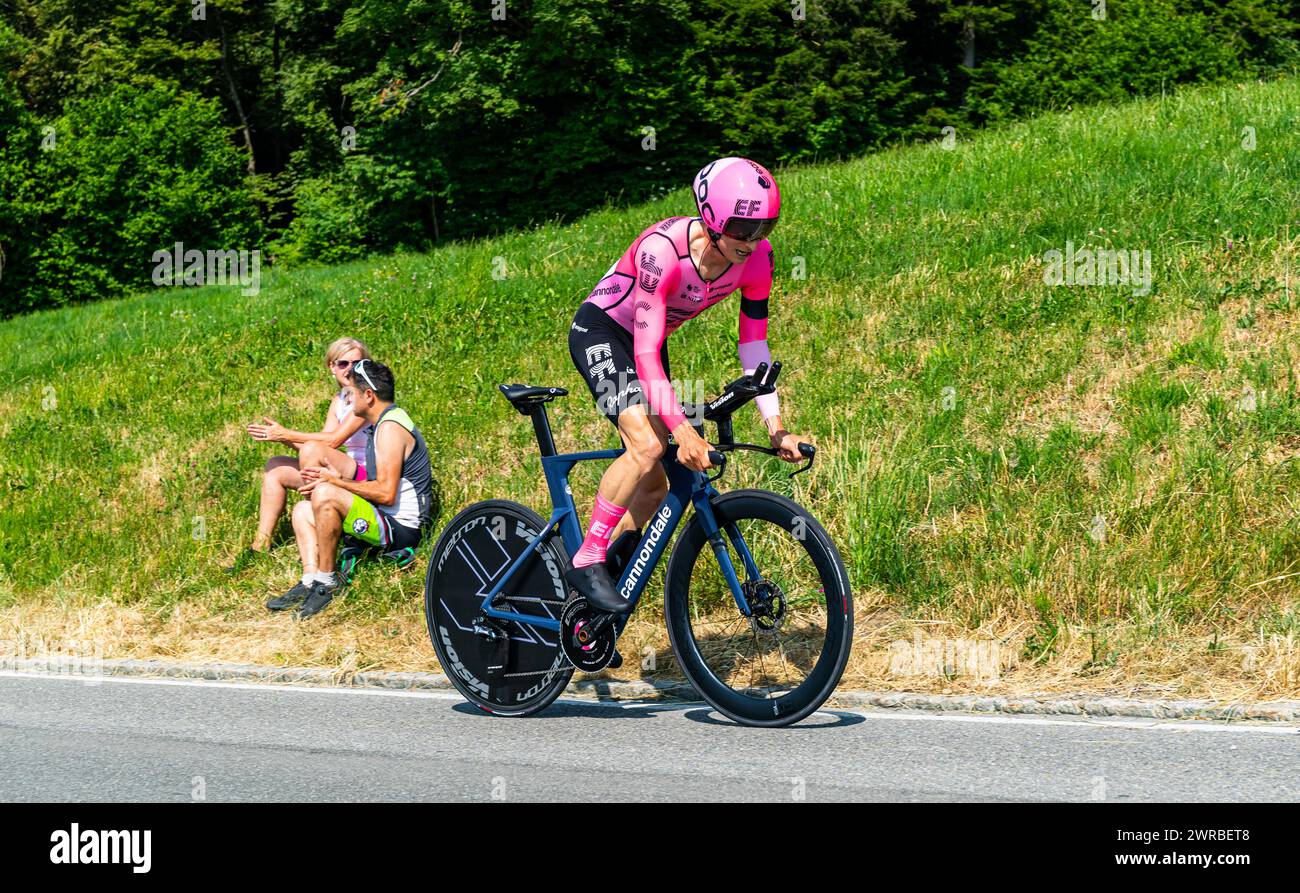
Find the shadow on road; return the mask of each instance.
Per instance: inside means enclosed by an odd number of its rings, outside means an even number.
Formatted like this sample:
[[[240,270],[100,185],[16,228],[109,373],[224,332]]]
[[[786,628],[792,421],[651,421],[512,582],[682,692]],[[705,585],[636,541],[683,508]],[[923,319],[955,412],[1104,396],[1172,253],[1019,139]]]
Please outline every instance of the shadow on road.
[[[626,719],[649,718],[658,713],[681,709],[681,705],[647,703],[621,706],[617,704],[596,702],[589,703],[573,700],[565,701],[561,699],[540,713],[522,719],[526,721],[536,721],[560,718],[593,718]],[[466,703],[456,704],[452,709],[463,714],[482,717],[486,719],[511,719],[507,717],[492,717],[476,706]]]
[[[675,702],[583,702],[575,699],[565,700],[561,699],[538,714],[519,719],[523,721],[540,721],[548,719],[573,718],[596,719],[636,719],[653,718],[658,714],[670,712],[679,713],[692,722],[711,725],[745,728],[743,724],[732,721],[712,708],[699,703]],[[815,730],[844,728],[865,721],[865,717],[860,714],[844,711],[823,709],[793,726],[784,728],[798,730]],[[462,702],[451,708],[463,715],[499,720],[515,719],[508,717],[493,717],[474,705]]]
[[[860,714],[824,709],[792,726],[782,727],[784,731],[795,730],[815,730],[841,728],[864,722],[866,718]],[[684,715],[687,719],[697,723],[745,728],[743,724],[734,721],[715,711],[711,708],[702,707],[686,711]]]

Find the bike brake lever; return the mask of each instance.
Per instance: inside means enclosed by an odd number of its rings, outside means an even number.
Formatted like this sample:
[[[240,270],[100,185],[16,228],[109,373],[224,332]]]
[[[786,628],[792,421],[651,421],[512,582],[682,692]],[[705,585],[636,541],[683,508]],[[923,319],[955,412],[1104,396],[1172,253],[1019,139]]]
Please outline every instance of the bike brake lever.
[[[780,454],[777,449],[748,443],[727,444],[717,445],[714,447],[719,453],[740,450],[747,450],[761,453],[771,456],[776,456]],[[808,460],[806,464],[797,470],[787,476],[792,478],[811,469],[815,459],[816,449],[814,445],[802,441],[798,446],[800,453]],[[710,480],[716,479],[716,476]]]
[[[711,464],[718,468],[717,473],[711,476],[706,477],[705,483],[709,484],[721,477],[725,470],[726,466],[726,457],[719,450],[711,450],[709,453],[709,459]]]
[[[798,446],[800,453],[808,460],[806,465],[791,473],[787,476],[791,479],[795,476],[810,470],[814,463],[816,452],[816,447],[812,444],[800,442]]]

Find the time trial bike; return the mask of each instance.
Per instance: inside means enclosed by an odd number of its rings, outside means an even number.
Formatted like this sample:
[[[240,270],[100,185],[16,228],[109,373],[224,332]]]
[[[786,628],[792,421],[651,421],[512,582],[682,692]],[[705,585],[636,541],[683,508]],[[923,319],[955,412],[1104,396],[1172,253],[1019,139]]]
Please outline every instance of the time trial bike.
[[[608,566],[619,593],[636,605],[690,504],[695,510],[672,549],[665,574],[664,611],[673,656],[695,690],[718,711],[747,726],[785,726],[809,716],[830,696],[848,663],[854,610],[846,570],[834,543],[818,521],[789,497],[751,488],[721,493],[713,485],[726,469],[727,453],[743,450],[775,455],[774,448],[735,442],[731,415],[757,395],[773,392],[780,362],[733,381],[716,400],[682,407],[701,433],[706,420],[717,425],[718,439],[709,455],[715,474],[692,471],[677,461],[677,446],[670,442],[662,459],[669,484],[667,495],[642,531],[626,533],[609,548]],[[563,388],[510,384],[498,388],[515,409],[532,420],[552,505],[549,520],[517,502],[497,499],[475,503],[458,513],[443,531],[431,555],[425,586],[425,617],[432,644],[449,679],[464,697],[489,713],[524,717],[544,709],[560,695],[576,670],[593,673],[622,663],[614,644],[629,618],[593,609],[563,578],[584,537],[567,477],[577,462],[615,459],[623,450],[557,454],[545,404],[568,393]],[[799,448],[806,461],[791,477],[811,468],[817,449],[804,442]]]

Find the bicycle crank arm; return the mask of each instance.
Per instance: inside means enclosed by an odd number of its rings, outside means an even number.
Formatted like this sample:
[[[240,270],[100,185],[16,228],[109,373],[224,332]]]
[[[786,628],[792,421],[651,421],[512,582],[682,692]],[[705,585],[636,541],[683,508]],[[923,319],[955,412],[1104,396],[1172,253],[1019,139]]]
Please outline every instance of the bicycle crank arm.
[[[596,616],[586,628],[585,631],[589,633],[589,637],[593,639],[607,627],[618,618],[619,615],[593,611]]]

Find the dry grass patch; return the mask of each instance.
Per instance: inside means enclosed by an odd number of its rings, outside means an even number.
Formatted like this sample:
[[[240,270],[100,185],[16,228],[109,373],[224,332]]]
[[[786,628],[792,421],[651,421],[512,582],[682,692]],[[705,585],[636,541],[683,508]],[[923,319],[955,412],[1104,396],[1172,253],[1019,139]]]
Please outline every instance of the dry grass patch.
[[[1024,646],[1034,621],[1007,611],[971,630],[939,617],[903,619],[884,592],[862,592],[858,597],[852,658],[839,689],[1037,697],[1078,693],[1120,697],[1205,698],[1228,702],[1300,698],[1300,643],[1294,635],[1263,636],[1249,640],[1215,639],[1213,629],[1196,629],[1155,640],[1129,642],[1112,654],[1098,654],[1095,634],[1083,626],[1064,630],[1055,652],[1046,660],[1025,660]],[[130,659],[320,668],[332,671],[340,683],[360,671],[440,672],[424,627],[421,604],[415,599],[376,623],[359,622],[328,613],[301,624],[253,605],[215,613],[199,606],[179,606],[164,616],[106,603],[26,603],[0,611],[0,647],[6,656],[78,656],[84,659]],[[627,662],[602,677],[621,680],[681,680],[661,618],[652,610],[633,617],[619,642]],[[1112,641],[1126,630],[1108,629]]]

